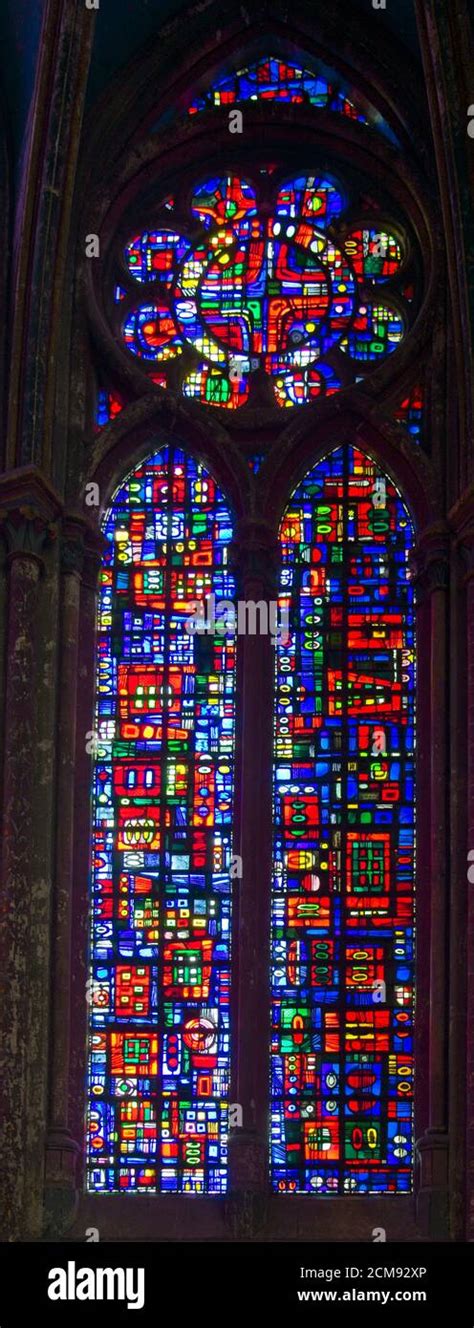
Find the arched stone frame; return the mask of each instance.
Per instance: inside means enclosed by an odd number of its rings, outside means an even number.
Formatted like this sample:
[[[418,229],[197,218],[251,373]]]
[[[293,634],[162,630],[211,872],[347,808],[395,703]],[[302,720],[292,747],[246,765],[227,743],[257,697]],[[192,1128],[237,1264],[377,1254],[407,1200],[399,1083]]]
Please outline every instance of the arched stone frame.
[[[67,510],[70,514],[69,525],[65,526],[66,543],[65,548],[65,559],[69,564],[68,577],[78,575],[78,567],[71,569],[71,562],[74,563],[74,553],[71,547],[71,535],[86,537],[85,577],[84,575],[85,599],[91,592],[87,589],[91,582],[91,565],[94,557],[95,539],[93,531],[89,537],[87,526],[84,526],[84,510],[81,506],[83,489],[83,481],[77,461],[81,455],[84,427],[88,433],[89,428],[83,408],[84,383],[89,357],[85,327],[81,310],[85,307],[81,303],[80,285],[78,292],[79,299],[74,314],[71,338],[64,336],[64,350],[58,357],[58,383],[62,379],[64,383],[68,378],[68,368],[64,374],[65,364],[71,356],[74,363],[73,373],[70,377],[70,391],[68,404],[68,393],[64,386],[60,388],[58,398],[58,408],[55,425],[58,444],[53,450],[56,458],[54,478],[59,487],[65,463],[63,440],[68,437],[68,453]],[[104,118],[98,117],[96,126],[98,134],[108,127],[108,132],[103,132],[103,150],[105,158],[114,140],[114,121],[118,126],[117,103],[111,98],[108,111]],[[69,231],[62,230],[61,262],[64,269],[64,245],[69,242],[72,251],[81,244],[84,232],[84,214],[79,208]],[[160,418],[165,413],[154,395],[153,402],[142,400],[129,409],[133,412],[139,407],[138,414],[157,411]],[[61,338],[71,316],[69,295],[65,294],[62,306]],[[235,45],[244,45],[248,32],[245,26],[238,31],[238,21],[232,15],[232,21],[235,25],[234,29]],[[443,432],[442,419],[438,409],[435,413],[432,423],[436,426],[439,438]],[[53,987],[54,1001],[60,1001],[61,993],[53,976]],[[71,273],[76,269],[75,258],[70,257],[65,269]],[[51,409],[47,418],[46,434],[50,434],[53,427]],[[48,511],[58,512],[55,500],[50,497]],[[310,19],[314,20],[313,6],[307,8],[307,27]],[[438,271],[434,291],[440,290],[441,273]],[[411,102],[410,96],[407,95],[405,102],[407,116]],[[142,65],[142,76],[145,65],[150,69],[150,62],[147,58]],[[53,386],[51,381],[48,388],[50,405]],[[83,177],[81,172],[79,179],[78,192],[80,192]],[[434,225],[430,221],[429,228],[430,234],[434,234]],[[127,423],[124,419],[120,424],[124,431]],[[74,986],[81,984],[75,974]],[[416,342],[412,340],[411,347],[414,354]],[[396,75],[399,81],[401,71],[397,68]],[[87,160],[90,162],[94,154],[92,150]],[[40,430],[39,415],[35,427]],[[209,34],[213,18],[211,14],[209,24]],[[57,308],[58,295],[56,291],[55,299]],[[209,36],[208,51],[212,44]],[[316,425],[318,419],[315,413],[314,420]],[[266,422],[262,421],[262,426],[265,430]],[[371,410],[376,410],[372,401]],[[80,520],[77,514],[80,507]],[[229,420],[229,432],[232,425]],[[81,991],[78,999],[82,999]],[[396,81],[394,75],[393,87]]]

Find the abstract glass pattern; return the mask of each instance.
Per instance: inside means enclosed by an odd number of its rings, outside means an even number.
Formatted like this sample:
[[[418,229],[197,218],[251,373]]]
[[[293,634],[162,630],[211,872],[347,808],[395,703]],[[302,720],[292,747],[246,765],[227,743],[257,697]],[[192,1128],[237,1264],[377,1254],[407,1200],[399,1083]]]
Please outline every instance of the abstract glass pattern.
[[[190,116],[212,108],[229,108],[250,101],[283,102],[295,104],[307,103],[322,110],[342,115],[349,119],[374,126],[393,142],[398,141],[386,121],[368,104],[362,105],[361,99],[354,90],[346,88],[336,74],[317,62],[312,70],[295,63],[289,63],[274,56],[267,56],[238,71],[233,72],[215,82],[204,95],[196,97],[187,109]]]
[[[281,524],[281,607],[291,605],[293,628],[291,645],[277,647],[277,692],[274,779],[274,881],[272,901],[272,1184],[276,1191],[326,1194],[405,1193],[411,1189],[413,1122],[414,770],[415,659],[413,589],[408,568],[414,533],[408,512],[395,486],[370,457],[347,444],[318,462],[296,489]]]
[[[423,386],[417,385],[411,389],[409,395],[403,398],[395,414],[395,418],[396,422],[404,426],[410,435],[413,442],[420,443],[422,439],[423,429],[424,397]]]
[[[98,657],[93,796],[92,905],[88,1146],[88,1186],[95,1191],[222,1193],[226,1188],[231,896],[230,868],[232,829],[235,647],[232,637],[193,635],[188,626],[196,602],[213,592],[217,599],[232,599],[235,586],[227,565],[232,526],[227,504],[208,471],[176,446],[160,449],[134,471],[117,491],[104,525],[106,541],[98,617]]]
[[[137,234],[124,250],[131,295],[121,334],[129,352],[140,359],[159,385],[166,385],[170,373],[185,395],[204,404],[234,409],[247,403],[253,374],[267,375],[277,406],[292,407],[335,392],[388,358],[404,337],[407,308],[402,296],[391,288],[404,264],[403,243],[386,227],[343,225],[349,202],[344,189],[333,177],[303,175],[275,185],[270,213],[261,203],[256,185],[235,175],[209,178],[195,186],[190,207],[189,236],[184,235],[182,222]]]
[[[100,429],[104,427],[114,419],[123,409],[124,401],[118,394],[100,389],[97,397],[96,418],[96,429]]]

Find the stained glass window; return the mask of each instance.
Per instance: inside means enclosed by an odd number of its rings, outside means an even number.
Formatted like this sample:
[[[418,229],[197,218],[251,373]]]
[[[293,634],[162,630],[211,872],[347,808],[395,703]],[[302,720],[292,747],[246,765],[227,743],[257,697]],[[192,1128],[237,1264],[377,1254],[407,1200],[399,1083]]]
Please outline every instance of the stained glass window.
[[[202,96],[195,99],[188,108],[190,116],[211,107],[232,106],[252,100],[283,101],[295,104],[307,102],[321,109],[333,111],[364,123],[368,123],[366,116],[342,90],[329,82],[326,77],[296,64],[291,64],[274,57],[264,58],[245,68],[220,79]]]
[[[413,1135],[414,755],[414,696],[415,674],[413,589],[408,569],[414,528],[396,487],[372,459],[352,446],[345,444],[317,463],[296,489],[281,524],[281,605],[291,607],[293,630],[291,644],[277,646],[277,698],[274,777],[274,879],[272,903],[272,1180],[275,1191],[327,1194],[404,1193],[411,1189]]]
[[[247,461],[248,464],[253,473],[256,475],[260,472],[262,466],[265,459],[265,453],[255,453],[248,456]]]
[[[253,375],[266,374],[276,406],[290,408],[336,392],[363,377],[395,351],[404,336],[411,312],[399,284],[407,260],[406,242],[385,224],[345,222],[350,203],[354,215],[354,205],[342,183],[326,175],[302,175],[274,185],[271,205],[264,203],[257,184],[234,174],[211,177],[194,184],[187,222],[170,204],[159,228],[134,235],[124,254],[128,299],[122,314],[123,294],[116,298],[116,316],[124,344],[159,386],[169,385],[206,405],[237,409],[249,400]]]
[[[349,119],[375,127],[394,143],[398,141],[388,124],[372,106],[363,101],[358,93],[344,85],[334,70],[330,70],[320,62],[313,62],[312,70],[297,63],[290,63],[275,56],[266,56],[242,69],[218,79],[204,94],[193,99],[187,111],[191,116],[212,108],[227,108],[251,101],[282,102],[297,104],[309,104],[321,110],[341,115]]]
[[[222,1193],[226,1189],[230,952],[235,646],[231,635],[204,636],[190,631],[190,617],[208,594],[231,601],[234,589],[227,558],[232,526],[228,506],[209,472],[177,447],[165,447],[141,464],[119,488],[104,524],[106,543],[99,600],[96,729],[93,786],[93,834],[88,1145],[88,1186],[95,1191]]]

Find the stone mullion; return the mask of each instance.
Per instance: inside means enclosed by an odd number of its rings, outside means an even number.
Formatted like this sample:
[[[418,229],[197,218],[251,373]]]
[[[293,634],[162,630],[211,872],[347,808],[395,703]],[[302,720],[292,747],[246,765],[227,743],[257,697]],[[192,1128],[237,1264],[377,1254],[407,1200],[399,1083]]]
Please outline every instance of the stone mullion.
[[[241,751],[239,826],[243,879],[237,882],[234,909],[234,1022],[232,1042],[234,1062],[234,1095],[243,1112],[243,1127],[230,1134],[230,1196],[227,1213],[235,1237],[250,1238],[263,1222],[268,1188],[270,1003],[270,893],[272,837],[272,802],[271,775],[275,654],[271,635],[238,635],[238,649],[240,655]],[[238,595],[243,600],[269,603],[275,597],[277,552],[272,533],[264,523],[244,521],[234,546]]]

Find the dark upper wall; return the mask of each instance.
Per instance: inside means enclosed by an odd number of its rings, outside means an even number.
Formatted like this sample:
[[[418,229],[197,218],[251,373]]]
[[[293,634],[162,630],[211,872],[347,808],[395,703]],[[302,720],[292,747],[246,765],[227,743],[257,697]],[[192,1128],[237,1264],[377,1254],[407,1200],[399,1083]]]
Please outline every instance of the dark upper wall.
[[[36,68],[40,43],[42,21],[46,0],[2,0],[0,7],[0,83],[14,176],[18,176],[18,170],[34,86]]]

